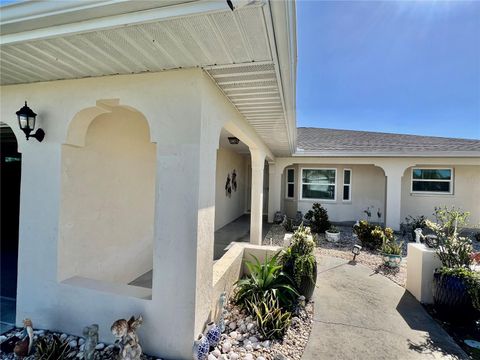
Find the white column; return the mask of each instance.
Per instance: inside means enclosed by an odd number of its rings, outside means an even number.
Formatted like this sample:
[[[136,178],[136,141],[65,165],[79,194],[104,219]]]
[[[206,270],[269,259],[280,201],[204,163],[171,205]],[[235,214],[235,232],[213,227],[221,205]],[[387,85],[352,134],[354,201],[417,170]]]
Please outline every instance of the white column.
[[[396,230],[400,230],[401,214],[401,195],[402,179],[405,168],[404,167],[388,166],[383,167],[386,177],[386,193],[385,206],[386,212],[385,216],[386,222],[386,226]]]
[[[265,153],[257,149],[251,149],[252,182],[251,193],[251,207],[250,240],[251,244],[262,245],[262,226],[263,204],[263,189],[264,175]]]
[[[269,188],[268,211],[268,222],[273,222],[275,212],[280,211],[281,203],[280,205],[281,197],[281,173],[279,167],[275,163],[271,162],[269,165]]]

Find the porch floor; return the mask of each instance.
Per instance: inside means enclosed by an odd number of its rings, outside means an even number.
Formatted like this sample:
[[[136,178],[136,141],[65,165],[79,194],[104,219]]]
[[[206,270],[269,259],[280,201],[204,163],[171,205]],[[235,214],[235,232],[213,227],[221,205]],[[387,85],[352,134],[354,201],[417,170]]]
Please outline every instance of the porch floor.
[[[250,214],[244,214],[216,231],[214,235],[214,261],[218,260],[228,249],[232,242],[250,242]],[[131,285],[148,288],[152,288],[152,277],[153,271],[151,270],[129,283]],[[265,215],[263,219],[262,233],[263,239],[269,231],[271,225],[267,223],[267,219]]]

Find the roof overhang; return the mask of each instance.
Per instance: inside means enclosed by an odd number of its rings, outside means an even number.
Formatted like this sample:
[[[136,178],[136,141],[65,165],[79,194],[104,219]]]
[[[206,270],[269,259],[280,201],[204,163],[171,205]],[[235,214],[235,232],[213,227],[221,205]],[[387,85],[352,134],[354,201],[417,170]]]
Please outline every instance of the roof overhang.
[[[351,152],[329,151],[323,151],[319,152],[313,151],[304,151],[298,150],[291,156],[298,157],[306,157],[329,158],[333,157],[362,158],[368,157],[377,158],[419,158],[480,158],[480,152],[476,151],[457,151],[453,152],[443,151],[408,152]]]
[[[294,153],[296,146],[295,94],[296,80],[296,26],[295,5],[294,1],[232,0],[237,10],[231,11],[225,0],[203,1],[167,0],[162,1],[87,0],[80,2],[40,1],[22,1],[1,6],[0,38],[1,84],[5,85],[100,76],[160,71],[181,68],[201,67],[209,74],[226,96],[258,133],[274,154],[284,156]]]

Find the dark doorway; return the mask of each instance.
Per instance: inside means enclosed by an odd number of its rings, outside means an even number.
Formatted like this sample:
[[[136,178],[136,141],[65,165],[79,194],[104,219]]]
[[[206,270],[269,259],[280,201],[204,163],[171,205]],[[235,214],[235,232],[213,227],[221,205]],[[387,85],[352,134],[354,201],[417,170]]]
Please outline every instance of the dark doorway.
[[[0,251],[1,255],[0,262],[0,292],[1,308],[0,310],[1,334],[15,325],[15,320],[17,281],[18,247],[19,216],[20,200],[21,164],[21,155],[18,151],[18,146],[16,138],[13,132],[9,126],[0,122],[0,148],[1,162],[0,166],[1,180],[1,191],[0,195],[1,203],[1,234]]]

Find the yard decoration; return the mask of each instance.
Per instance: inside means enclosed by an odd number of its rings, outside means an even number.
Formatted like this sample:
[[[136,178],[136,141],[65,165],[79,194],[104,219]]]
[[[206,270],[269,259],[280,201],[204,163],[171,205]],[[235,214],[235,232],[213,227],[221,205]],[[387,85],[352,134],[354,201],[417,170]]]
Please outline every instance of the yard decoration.
[[[136,332],[140,326],[144,322],[141,315],[136,319],[133,315],[129,320],[121,319],[115,321],[111,327],[111,331],[115,338],[116,338],[115,343],[120,346],[119,360],[140,360],[142,355],[142,349]]]
[[[33,330],[32,321],[29,319],[24,319],[23,322],[24,326],[24,330],[22,331],[22,335],[21,339],[16,342],[13,351],[17,357],[25,357],[31,354],[34,339],[33,336]]]
[[[219,343],[221,335],[221,332],[219,328],[214,322],[211,322],[207,324],[206,329],[206,336],[208,340],[210,348],[213,348]]]
[[[227,312],[226,308],[225,308],[227,300],[227,296],[226,292],[222,292],[219,299],[219,309],[218,326],[221,334],[225,331],[225,319],[224,319]]]
[[[86,360],[94,360],[95,356],[95,347],[97,346],[99,338],[98,333],[99,328],[98,324],[93,324],[90,326],[88,326],[83,329],[83,334],[85,338],[84,350],[84,354],[83,359]]]
[[[207,357],[209,350],[210,345],[208,340],[206,336],[202,334],[199,334],[197,340],[194,341],[193,350],[193,359],[196,360],[205,360]]]

